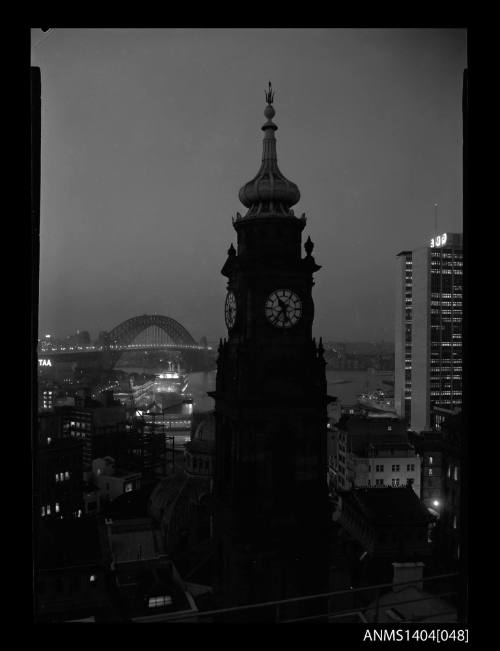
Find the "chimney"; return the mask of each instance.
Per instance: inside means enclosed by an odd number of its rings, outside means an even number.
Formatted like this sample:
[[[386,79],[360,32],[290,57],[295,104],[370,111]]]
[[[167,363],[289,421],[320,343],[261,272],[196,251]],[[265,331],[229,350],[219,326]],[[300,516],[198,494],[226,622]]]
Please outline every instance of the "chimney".
[[[416,588],[422,591],[423,589],[423,571],[425,564],[421,562],[393,562],[392,564],[394,569],[393,580],[393,591],[398,592],[410,586],[406,585],[398,586],[398,584],[405,583],[409,581],[420,581],[417,583],[413,584]]]

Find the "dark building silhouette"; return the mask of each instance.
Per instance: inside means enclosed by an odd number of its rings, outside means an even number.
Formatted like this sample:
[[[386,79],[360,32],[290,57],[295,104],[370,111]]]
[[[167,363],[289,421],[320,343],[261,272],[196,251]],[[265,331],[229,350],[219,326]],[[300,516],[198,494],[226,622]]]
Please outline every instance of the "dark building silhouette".
[[[469,455],[468,436],[462,435],[461,440],[460,451],[461,465],[460,488],[462,497],[460,501],[461,539],[462,552],[460,558],[460,566],[462,581],[461,587],[463,596],[459,605],[459,613],[466,622],[468,615],[468,532],[469,527],[468,514],[468,501],[465,496],[469,495],[469,467],[468,463]],[[465,68],[463,76],[462,111],[463,119],[463,219],[467,229],[469,214],[469,189],[468,172],[469,138],[469,71]],[[468,360],[469,345],[467,335],[464,339],[464,385],[463,389],[465,398],[462,412],[463,424],[468,428],[468,383],[470,375]],[[468,333],[468,300],[469,294],[467,281],[464,285],[464,332]],[[464,245],[464,272],[467,273],[468,255],[468,244],[467,239]]]
[[[210,413],[198,424],[190,442],[186,444],[183,465],[176,465],[175,472],[160,482],[150,494],[150,513],[159,524],[165,551],[175,559],[176,565],[183,575],[188,575],[193,570],[200,570],[196,575],[202,577],[202,583],[211,583],[210,560],[212,553],[211,541],[212,529],[212,493],[215,435],[214,414]]]
[[[335,507],[333,518],[340,528],[337,534],[341,549],[347,560],[351,585],[356,588],[362,586],[367,588],[359,597],[358,606],[376,596],[377,590],[374,586],[387,583],[391,581],[394,562],[430,562],[432,551],[430,536],[434,519],[410,487],[384,487],[380,488],[361,488],[349,491],[339,491],[334,501]]]
[[[102,552],[105,548],[105,533],[101,524],[94,518],[89,519],[60,519],[44,520],[40,527],[34,557],[36,571],[34,590],[34,613],[36,622],[55,622],[90,618],[94,622],[96,618],[109,618],[113,610],[109,584],[109,575],[110,555]]]
[[[42,518],[76,518],[82,516],[83,506],[83,492],[84,488],[83,475],[83,447],[82,442],[77,440],[57,438],[49,442],[39,444],[37,451],[37,467],[34,476],[36,483],[34,487],[34,495],[35,513]]]
[[[273,100],[271,86],[266,99],[262,164],[256,176],[241,188],[238,198],[248,210],[244,217],[238,213],[233,222],[237,235],[237,249],[231,244],[221,273],[228,279],[225,315],[229,337],[220,342],[215,397],[216,445],[215,498],[216,502],[215,537],[216,591],[222,604],[233,605],[319,593],[328,589],[328,502],[326,476],[327,400],[323,344],[312,339],[314,308],[312,297],[313,275],[319,268],[312,255],[313,245],[309,237],[304,245],[305,257],[301,256],[301,234],[306,224],[306,216],[296,217],[291,207],[300,200],[299,188],[284,177],[277,164]]]
[[[85,471],[90,471],[92,466],[92,460],[107,455],[113,455],[118,456],[118,451],[124,448],[127,442],[127,435],[129,431],[127,411],[119,401],[108,401],[104,403],[93,399],[86,395],[78,395],[75,399],[75,405],[59,407],[55,409],[56,416],[59,420],[60,434],[63,438],[69,437],[78,439],[83,441],[83,458]]]
[[[422,502],[438,519],[434,537],[434,548],[439,565],[446,568],[455,569],[463,551],[460,547],[460,532],[462,527],[461,496],[462,470],[463,466],[462,445],[464,438],[463,420],[462,414],[447,417],[439,432],[428,432],[423,435],[414,435],[412,439],[422,458]]]
[[[434,520],[412,489],[407,487],[385,488],[362,488],[351,491],[340,491],[337,500],[337,508],[333,516],[371,558],[385,558],[394,561],[421,560],[431,555],[431,547],[428,540],[429,529]]]

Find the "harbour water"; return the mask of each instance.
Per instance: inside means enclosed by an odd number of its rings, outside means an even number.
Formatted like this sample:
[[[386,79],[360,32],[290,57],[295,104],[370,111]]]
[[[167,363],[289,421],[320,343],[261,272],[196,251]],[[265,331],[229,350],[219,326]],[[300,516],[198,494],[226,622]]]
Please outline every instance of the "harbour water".
[[[390,372],[380,372],[352,370],[337,371],[326,369],[328,395],[337,397],[344,407],[349,407],[356,404],[358,395],[364,392],[380,389],[392,393],[391,387],[383,383],[393,380],[394,374]],[[193,411],[198,413],[209,411],[214,408],[214,400],[205,394],[209,391],[214,391],[216,370],[206,372],[189,373],[189,382],[187,391],[193,395]]]
[[[326,369],[328,395],[337,397],[344,407],[354,406],[357,402],[357,398],[361,393],[372,392],[379,389],[392,395],[393,391],[393,387],[384,382],[394,381],[394,373],[385,371],[380,372],[352,370],[352,371],[347,370],[339,371]]]

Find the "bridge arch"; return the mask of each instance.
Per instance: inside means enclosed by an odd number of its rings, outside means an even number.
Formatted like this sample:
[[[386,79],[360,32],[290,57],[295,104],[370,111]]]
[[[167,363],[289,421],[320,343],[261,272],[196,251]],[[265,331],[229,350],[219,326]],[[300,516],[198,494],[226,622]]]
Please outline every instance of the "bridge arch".
[[[131,343],[142,332],[151,327],[155,326],[164,331],[172,340],[175,344],[192,345],[197,345],[197,343],[190,333],[178,322],[172,318],[160,315],[144,315],[133,317],[121,323],[106,334],[106,342],[110,345],[120,345],[125,346]]]

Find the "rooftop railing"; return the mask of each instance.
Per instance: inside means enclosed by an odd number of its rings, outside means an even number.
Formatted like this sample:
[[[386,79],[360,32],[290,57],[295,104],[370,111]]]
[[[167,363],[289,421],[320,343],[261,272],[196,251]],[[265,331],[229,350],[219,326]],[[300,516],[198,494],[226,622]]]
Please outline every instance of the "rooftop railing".
[[[315,622],[331,623],[342,622],[375,623],[379,622],[381,609],[393,611],[393,622],[414,622],[423,621],[428,617],[441,617],[443,622],[459,621],[456,608],[446,600],[459,598],[458,590],[447,587],[442,591],[431,592],[409,599],[401,599],[396,596],[399,592],[390,592],[395,587],[400,588],[431,583],[439,581],[456,583],[461,574],[454,572],[397,583],[393,582],[274,601],[182,614],[174,617],[170,616],[168,621],[201,623],[231,621],[262,621],[278,623]],[[399,609],[399,607],[442,598],[449,608],[430,615],[413,616],[406,619]],[[332,600],[348,596],[355,601],[364,594],[367,603],[344,608],[332,606]],[[320,602],[315,613],[307,614],[297,612],[292,615],[290,607],[298,606],[298,611],[303,610],[307,604],[309,610],[313,610],[314,599]],[[396,595],[393,600],[386,598],[392,594]],[[161,622],[161,614],[154,619]],[[386,597],[382,605],[380,600],[382,596]]]

